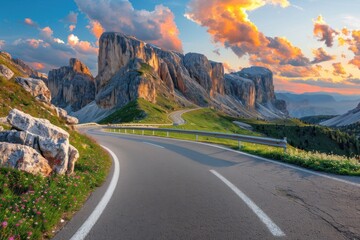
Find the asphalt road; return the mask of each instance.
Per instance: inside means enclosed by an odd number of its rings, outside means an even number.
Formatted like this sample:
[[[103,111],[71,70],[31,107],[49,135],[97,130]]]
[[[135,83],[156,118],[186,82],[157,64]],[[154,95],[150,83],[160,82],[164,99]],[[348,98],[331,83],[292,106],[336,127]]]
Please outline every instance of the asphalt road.
[[[113,151],[120,161],[120,175],[114,192],[108,204],[85,239],[240,239],[349,239],[360,239],[360,178],[341,178],[355,183],[353,185],[263,160],[236,152],[197,143],[152,137],[147,137],[106,133],[93,129],[87,132],[100,143]],[[84,207],[64,228],[54,239],[70,239],[92,212],[106,190],[114,173],[111,172],[107,183],[94,193]]]
[[[169,116],[170,120],[174,123],[172,124],[178,125],[182,125],[186,123],[186,121],[182,118],[182,114],[193,111],[201,109],[202,108],[196,108],[194,109],[190,109],[175,111],[169,114]]]

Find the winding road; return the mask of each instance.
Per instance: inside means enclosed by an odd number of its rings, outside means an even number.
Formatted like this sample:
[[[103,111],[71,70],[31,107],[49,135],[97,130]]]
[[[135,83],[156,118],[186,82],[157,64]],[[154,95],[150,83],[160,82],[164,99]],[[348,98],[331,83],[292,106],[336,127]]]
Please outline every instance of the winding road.
[[[360,239],[360,177],[340,177],[325,175],[252,156],[213,145],[178,140],[145,136],[128,135],[102,132],[100,128],[89,127],[82,130],[111,151],[115,161],[120,161],[114,165],[106,183],[93,193],[85,205],[63,229],[53,239],[222,239],[327,239]]]
[[[186,113],[193,111],[195,111],[200,109],[202,108],[195,108],[193,109],[187,109],[183,110],[175,111],[169,114],[168,117],[173,123],[175,125],[184,125],[186,122],[182,117],[183,114]]]

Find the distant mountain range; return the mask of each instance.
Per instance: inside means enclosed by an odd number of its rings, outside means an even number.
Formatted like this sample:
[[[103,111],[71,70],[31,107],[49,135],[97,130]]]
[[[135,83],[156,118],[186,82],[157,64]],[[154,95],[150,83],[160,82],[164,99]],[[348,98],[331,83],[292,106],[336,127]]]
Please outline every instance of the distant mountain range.
[[[280,100],[284,100],[287,104],[287,108],[291,117],[300,118],[308,116],[327,115],[340,115],[344,114],[353,109],[357,106],[360,101],[360,95],[343,95],[335,93],[324,93],[320,92],[316,93],[309,93],[299,94],[284,92],[276,92],[276,98]]]
[[[330,119],[326,121],[319,123],[322,125],[332,127],[339,127],[346,126],[360,122],[360,102],[356,108],[351,110],[344,114]]]

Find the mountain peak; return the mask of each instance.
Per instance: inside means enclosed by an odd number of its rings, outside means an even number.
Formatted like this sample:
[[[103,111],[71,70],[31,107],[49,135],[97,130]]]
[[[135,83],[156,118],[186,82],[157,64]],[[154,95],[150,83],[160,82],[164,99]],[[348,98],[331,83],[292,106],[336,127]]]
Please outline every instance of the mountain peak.
[[[69,65],[75,72],[82,73],[88,75],[92,75],[88,67],[83,63],[79,60],[75,58],[71,58],[69,61]]]

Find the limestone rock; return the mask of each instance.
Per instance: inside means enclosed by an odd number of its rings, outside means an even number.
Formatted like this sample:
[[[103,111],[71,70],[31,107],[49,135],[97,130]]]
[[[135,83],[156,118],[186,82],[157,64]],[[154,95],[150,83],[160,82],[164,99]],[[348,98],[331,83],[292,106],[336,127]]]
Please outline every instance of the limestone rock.
[[[53,96],[52,103],[57,106],[63,108],[69,109],[72,111],[77,111],[91,102],[95,99],[95,84],[94,79],[90,71],[86,65],[76,59],[70,59],[69,66],[62,67],[58,69],[50,70],[48,78],[48,86]]]
[[[3,131],[4,131],[4,129],[1,125],[0,127],[0,132]]]
[[[51,100],[51,92],[43,81],[38,79],[28,78],[17,77],[15,80],[18,84],[22,86],[22,87],[39,101],[49,104],[50,104]]]
[[[0,162],[0,166],[5,167],[15,168],[33,174],[39,174],[45,177],[49,175],[52,171],[52,170],[46,159],[39,153],[34,149],[30,147],[18,144],[14,144],[2,142],[0,142],[0,156],[1,154]]]
[[[11,60],[12,58],[11,54],[7,52],[3,51],[0,51],[0,54],[7,58]]]
[[[6,78],[8,80],[10,80],[14,75],[14,73],[6,66],[2,64],[0,64],[0,76],[2,76]]]
[[[68,116],[66,118],[66,123],[70,125],[75,125],[79,123],[79,121],[76,117]]]
[[[35,118],[28,114],[22,112],[16,109],[14,109],[9,112],[7,119],[10,124],[15,128],[21,131],[27,131],[34,134],[47,138],[54,139],[68,139],[70,135],[66,131],[56,126],[51,124],[48,120],[44,119]]]
[[[69,146],[69,158],[67,170],[67,174],[72,174],[74,171],[75,164],[77,161],[79,157],[79,153],[77,149],[74,146],[70,145]]]
[[[12,62],[16,64],[19,69],[22,70],[23,73],[31,78],[39,79],[45,81],[43,82],[47,83],[47,75],[43,73],[41,73],[35,70],[20,59],[12,59]]]
[[[226,74],[225,77],[225,94],[226,94],[235,98],[236,99],[240,100],[245,107],[249,109],[254,109],[255,107],[255,101],[256,95],[255,86],[254,82],[248,79],[240,77],[240,76],[233,74]]]

